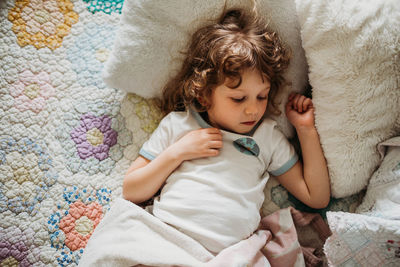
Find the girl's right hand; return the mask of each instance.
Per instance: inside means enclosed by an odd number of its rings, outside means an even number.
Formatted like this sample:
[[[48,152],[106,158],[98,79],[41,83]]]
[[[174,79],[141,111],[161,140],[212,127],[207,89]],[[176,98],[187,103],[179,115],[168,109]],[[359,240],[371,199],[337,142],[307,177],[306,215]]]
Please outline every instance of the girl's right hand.
[[[170,147],[172,153],[173,153],[183,161],[188,160],[199,158],[217,156],[219,153],[219,149],[222,148],[222,135],[220,130],[216,128],[203,128],[201,129],[193,130],[185,135],[176,142]]]

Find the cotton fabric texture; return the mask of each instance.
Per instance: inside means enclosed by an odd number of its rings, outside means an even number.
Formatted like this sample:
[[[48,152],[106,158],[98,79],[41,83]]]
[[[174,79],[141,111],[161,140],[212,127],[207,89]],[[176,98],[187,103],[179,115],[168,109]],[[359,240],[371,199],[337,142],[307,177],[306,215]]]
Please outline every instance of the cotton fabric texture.
[[[283,134],[278,130],[274,121],[270,119],[265,119],[251,136],[238,134],[222,130],[223,146],[218,156],[185,161],[168,177],[159,197],[154,200],[153,214],[164,222],[172,225],[184,233],[198,241],[209,250],[215,253],[248,237],[257,229],[261,218],[259,212],[264,199],[263,191],[270,173],[276,176],[282,174],[288,170],[297,162],[298,158],[292,146]],[[140,151],[141,155],[151,160],[184,135],[190,131],[201,128],[210,127],[196,111],[190,110],[185,112],[172,112],[164,118],[149,140],[145,143]]]
[[[87,245],[78,266],[87,267],[96,267],[111,266],[115,267],[136,266],[140,264],[147,266],[171,266],[216,267],[226,266],[239,267],[245,266],[260,267],[272,266],[276,267],[299,266],[320,266],[321,260],[313,254],[314,249],[301,247],[298,241],[295,225],[301,227],[310,224],[323,242],[330,234],[328,226],[319,214],[311,214],[298,211],[292,208],[281,209],[263,218],[258,231],[247,239],[241,241],[223,250],[216,257],[193,239],[167,224],[131,202],[124,199],[115,199],[109,211],[96,228]]]

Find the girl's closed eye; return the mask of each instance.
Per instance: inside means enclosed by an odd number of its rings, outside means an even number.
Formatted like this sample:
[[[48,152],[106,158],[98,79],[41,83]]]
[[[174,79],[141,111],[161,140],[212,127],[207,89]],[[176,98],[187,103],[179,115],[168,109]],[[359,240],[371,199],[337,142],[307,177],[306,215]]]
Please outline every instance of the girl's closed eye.
[[[231,98],[234,102],[239,103],[243,102],[246,98],[247,97],[239,97],[241,98],[235,97],[231,97]],[[258,96],[257,99],[261,101],[267,100],[268,97],[266,96]]]
[[[246,97],[242,96],[244,97],[236,98],[238,97],[231,97],[231,98],[234,102],[239,103],[244,101]]]

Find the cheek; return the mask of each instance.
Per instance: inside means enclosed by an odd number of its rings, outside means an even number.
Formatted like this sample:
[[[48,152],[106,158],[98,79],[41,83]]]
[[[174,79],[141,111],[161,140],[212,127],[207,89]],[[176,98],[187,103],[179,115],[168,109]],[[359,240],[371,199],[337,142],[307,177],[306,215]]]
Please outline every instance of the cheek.
[[[220,100],[215,101],[213,107],[214,110],[218,113],[228,113],[232,110],[236,108],[235,107],[234,102],[223,99],[218,99]]]
[[[260,110],[263,112],[260,112],[264,114],[267,108],[268,102],[269,101],[265,101],[265,102],[260,104]]]

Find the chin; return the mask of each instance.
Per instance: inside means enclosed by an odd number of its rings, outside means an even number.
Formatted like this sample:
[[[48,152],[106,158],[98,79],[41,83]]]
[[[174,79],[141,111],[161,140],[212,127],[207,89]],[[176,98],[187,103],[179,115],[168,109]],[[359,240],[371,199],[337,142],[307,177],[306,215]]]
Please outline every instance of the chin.
[[[254,128],[252,127],[248,127],[245,129],[241,129],[233,132],[235,132],[239,134],[245,134],[249,132]]]
[[[219,128],[226,131],[235,133],[240,134],[245,134],[251,131],[254,127],[255,126],[251,126],[239,125],[239,126],[234,128],[230,127],[217,127]]]

